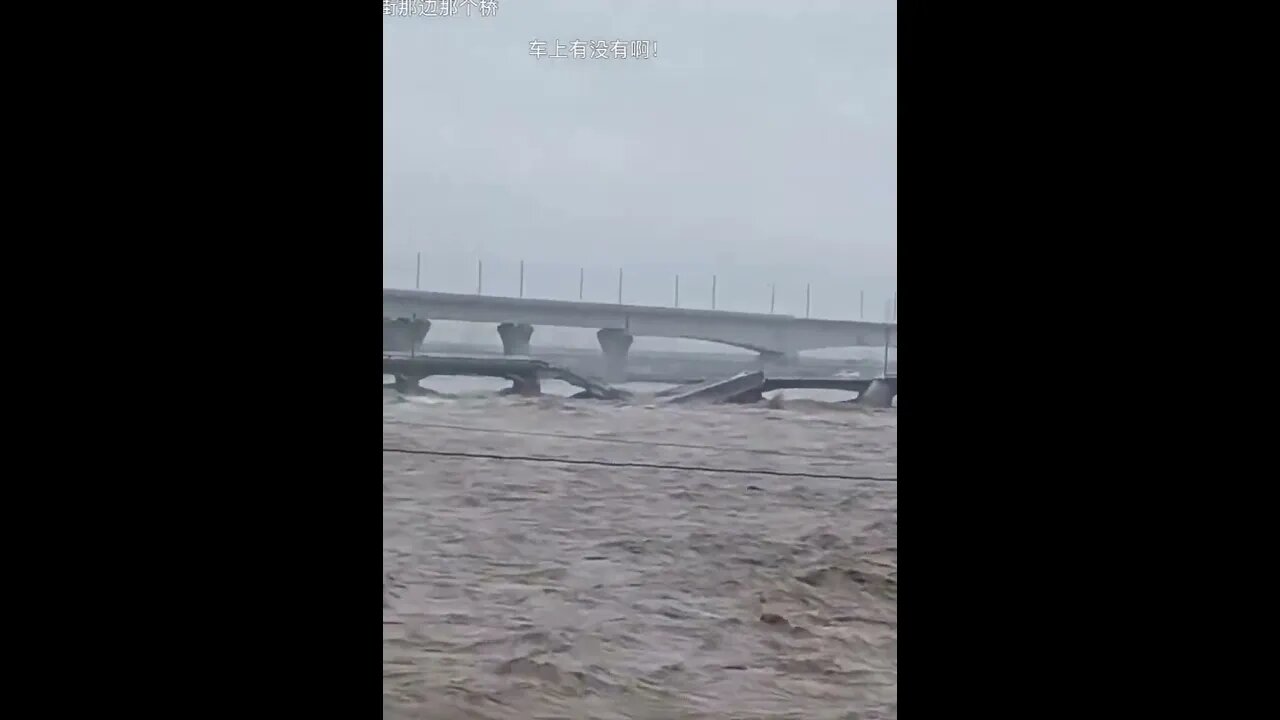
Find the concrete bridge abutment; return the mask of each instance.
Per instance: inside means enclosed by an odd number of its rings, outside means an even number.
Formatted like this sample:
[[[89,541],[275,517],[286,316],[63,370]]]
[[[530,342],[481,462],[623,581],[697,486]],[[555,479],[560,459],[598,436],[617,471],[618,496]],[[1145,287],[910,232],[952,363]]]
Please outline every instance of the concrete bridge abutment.
[[[421,345],[431,326],[431,322],[425,319],[407,318],[383,318],[383,351],[409,352]]]
[[[503,344],[504,355],[530,355],[530,342],[533,331],[533,325],[518,323],[505,323],[498,324],[498,332]]]
[[[634,339],[632,335],[626,330],[614,328],[606,328],[598,331],[597,336],[604,358],[604,378],[606,382],[613,383],[625,382],[627,373],[627,356]]]

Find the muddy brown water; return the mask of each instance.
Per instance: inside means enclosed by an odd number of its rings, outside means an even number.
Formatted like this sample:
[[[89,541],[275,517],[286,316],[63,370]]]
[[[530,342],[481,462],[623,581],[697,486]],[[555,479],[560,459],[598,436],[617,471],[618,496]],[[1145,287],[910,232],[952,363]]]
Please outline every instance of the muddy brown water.
[[[770,407],[669,407],[543,398],[389,399],[384,405],[384,448],[661,465],[651,468],[384,453],[384,716],[390,718],[896,718],[896,482],[715,472],[724,469],[896,478],[897,410],[875,411],[804,401]]]

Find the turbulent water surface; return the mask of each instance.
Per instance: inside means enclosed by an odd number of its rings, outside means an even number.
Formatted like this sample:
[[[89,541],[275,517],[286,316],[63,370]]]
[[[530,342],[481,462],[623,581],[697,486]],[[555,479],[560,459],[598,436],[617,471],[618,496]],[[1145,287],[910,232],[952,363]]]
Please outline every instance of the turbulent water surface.
[[[896,479],[896,410],[874,411],[809,401],[789,402],[782,407],[676,407],[540,398],[401,399],[391,394],[384,406],[384,448],[497,456],[485,458],[384,452],[384,715],[396,718],[896,718],[896,482],[720,472],[717,468]],[[607,463],[575,464],[506,459],[514,456]]]

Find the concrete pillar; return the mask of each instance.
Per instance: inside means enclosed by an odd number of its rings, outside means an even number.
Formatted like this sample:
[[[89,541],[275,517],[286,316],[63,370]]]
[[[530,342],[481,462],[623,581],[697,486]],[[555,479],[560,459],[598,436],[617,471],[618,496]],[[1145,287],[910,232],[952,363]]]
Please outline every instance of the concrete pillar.
[[[536,373],[528,375],[513,377],[513,384],[511,391],[515,394],[526,396],[536,396],[541,394],[540,387],[540,382]]]
[[[872,381],[868,388],[859,395],[857,402],[868,407],[883,408],[891,407],[894,391],[890,384],[881,378]]]
[[[503,323],[498,325],[498,332],[502,341],[505,355],[530,355],[530,341],[533,330],[532,325],[524,324]]]
[[[597,337],[604,355],[604,380],[611,383],[626,382],[626,368],[628,351],[633,341],[633,337],[627,330],[612,328],[598,330]]]
[[[384,318],[383,333],[383,351],[409,352],[420,345],[429,331],[431,324],[427,319],[393,318]]]

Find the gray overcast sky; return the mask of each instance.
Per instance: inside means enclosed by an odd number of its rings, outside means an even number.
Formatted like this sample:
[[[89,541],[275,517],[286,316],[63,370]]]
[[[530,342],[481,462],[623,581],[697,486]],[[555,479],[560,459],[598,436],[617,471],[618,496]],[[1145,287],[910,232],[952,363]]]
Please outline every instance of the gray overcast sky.
[[[388,286],[413,287],[415,252],[423,252],[423,289],[474,292],[477,258],[485,260],[485,292],[516,295],[519,259],[526,260],[526,295],[572,299],[578,296],[578,267],[587,267],[587,299],[616,301],[617,267],[624,266],[626,302],[671,305],[674,274],[681,274],[681,305],[708,305],[711,273],[718,274],[717,305],[724,309],[768,311],[770,283],[778,283],[778,311],[803,315],[805,284],[813,284],[814,317],[857,318],[860,291],[866,291],[866,318],[879,320],[896,285],[896,3],[889,0],[724,1],[501,0],[493,17],[384,17],[384,280]],[[568,45],[574,40],[647,40],[657,43],[652,59],[555,59],[530,56],[533,39]]]

